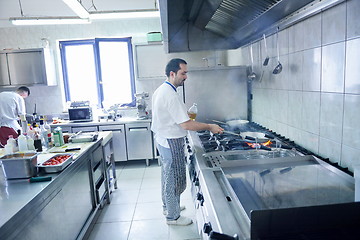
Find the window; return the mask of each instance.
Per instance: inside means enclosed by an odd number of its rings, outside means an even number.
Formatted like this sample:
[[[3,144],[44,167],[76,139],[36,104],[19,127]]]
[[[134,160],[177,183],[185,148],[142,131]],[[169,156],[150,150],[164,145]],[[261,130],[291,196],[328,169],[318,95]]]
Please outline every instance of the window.
[[[92,105],[96,105],[107,108],[115,104],[135,106],[135,99],[134,95],[135,91],[133,59],[131,38],[96,38],[96,39],[65,41],[60,41],[60,49],[64,82],[65,95],[66,101],[90,101]]]

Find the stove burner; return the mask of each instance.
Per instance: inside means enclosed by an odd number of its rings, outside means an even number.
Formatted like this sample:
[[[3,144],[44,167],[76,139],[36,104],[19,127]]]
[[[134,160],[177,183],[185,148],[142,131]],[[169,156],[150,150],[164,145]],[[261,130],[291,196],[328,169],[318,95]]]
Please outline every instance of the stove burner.
[[[214,134],[210,132],[206,131],[197,132],[202,144],[205,152],[220,151],[243,150],[258,150],[260,149],[268,151],[272,151],[273,148],[277,149],[281,148],[286,149],[293,149],[285,144],[281,144],[277,139],[269,139],[266,141],[259,141],[255,140],[243,139],[242,137],[227,133],[219,134]]]

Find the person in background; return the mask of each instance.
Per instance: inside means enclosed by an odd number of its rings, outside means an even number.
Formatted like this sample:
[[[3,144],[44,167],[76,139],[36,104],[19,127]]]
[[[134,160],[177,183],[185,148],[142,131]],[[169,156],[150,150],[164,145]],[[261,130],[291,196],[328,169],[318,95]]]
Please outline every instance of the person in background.
[[[30,95],[30,89],[24,86],[20,86],[15,92],[8,92],[8,91],[0,93],[0,146],[3,147],[5,146],[10,135],[13,135],[14,139],[18,137],[18,130],[22,130],[18,122],[19,116],[26,114],[25,103],[24,99]]]
[[[208,130],[214,133],[223,133],[223,129],[215,124],[208,124],[190,120],[185,105],[177,92],[177,87],[182,86],[187,78],[187,61],[176,58],[169,61],[166,67],[165,71],[167,79],[162,85],[157,88],[152,97],[152,125],[151,129],[154,133],[154,136],[161,159],[162,163],[161,168],[161,180],[162,190],[163,212],[166,216],[167,224],[172,225],[188,225],[192,223],[192,219],[180,215],[180,211],[186,208],[180,206],[180,196],[186,187],[186,160],[184,147],[185,137],[187,134],[187,130],[195,131]]]

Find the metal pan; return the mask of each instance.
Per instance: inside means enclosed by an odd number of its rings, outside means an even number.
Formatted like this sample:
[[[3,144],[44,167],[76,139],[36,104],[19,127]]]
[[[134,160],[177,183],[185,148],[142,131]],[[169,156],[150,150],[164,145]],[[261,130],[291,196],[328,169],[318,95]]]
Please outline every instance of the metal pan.
[[[226,125],[227,125],[232,129],[243,127],[248,123],[250,122],[247,120],[243,120],[237,119],[235,120],[231,120],[224,122],[216,120],[210,120],[212,121],[219,124]]]
[[[260,132],[241,132],[240,134],[243,139],[246,140],[251,140],[256,141],[256,140],[260,142],[269,141],[267,140],[272,139],[274,138],[264,133]]]
[[[231,121],[227,121],[226,124],[230,126],[231,128],[242,127],[246,124],[250,122],[247,120],[229,120]]]
[[[236,136],[242,137],[241,136],[241,135],[237,133],[231,131],[227,131],[225,130],[222,132],[226,133]]]
[[[74,153],[66,153],[64,154],[57,154],[51,157],[42,163],[39,163],[38,166],[39,167],[45,170],[44,171],[44,172],[49,173],[54,173],[59,172],[66,168],[73,160]],[[61,156],[65,156],[69,157],[63,162],[55,165],[44,165],[44,164],[52,159]]]
[[[210,120],[212,121],[219,124],[226,124],[226,122],[224,122],[216,120]]]

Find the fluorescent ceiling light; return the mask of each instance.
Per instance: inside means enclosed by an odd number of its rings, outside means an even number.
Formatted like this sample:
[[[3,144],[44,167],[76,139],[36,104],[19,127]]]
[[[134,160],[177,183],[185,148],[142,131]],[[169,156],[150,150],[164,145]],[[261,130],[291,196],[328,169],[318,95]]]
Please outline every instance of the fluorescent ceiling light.
[[[71,17],[57,17],[59,18],[53,17],[46,18],[34,17],[29,18],[31,17],[26,18],[25,17],[21,18],[10,18],[11,23],[15,25],[48,25],[67,24],[86,24],[91,23],[89,19],[75,18]]]
[[[89,16],[91,20],[115,19],[139,18],[147,18],[160,17],[160,14],[158,10],[130,10],[126,11],[106,11],[90,12],[90,16]]]
[[[80,18],[89,18],[89,12],[85,9],[81,3],[76,0],[63,0],[63,2],[67,4]]]

